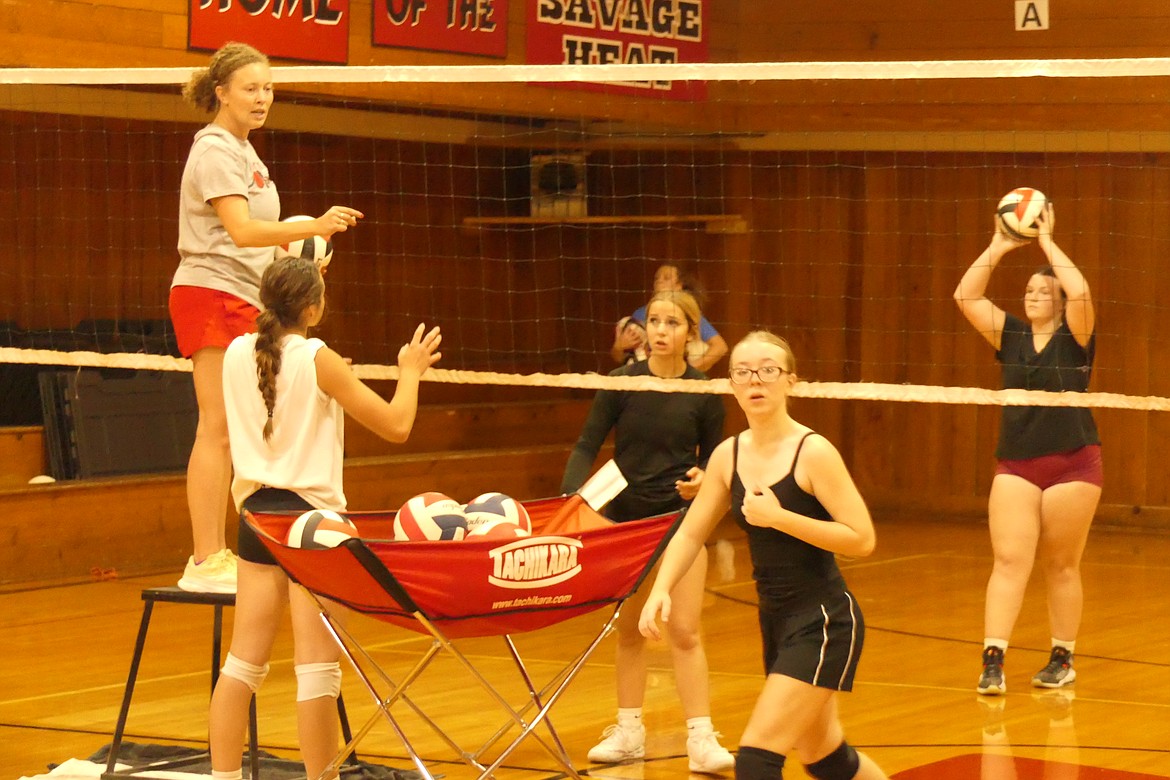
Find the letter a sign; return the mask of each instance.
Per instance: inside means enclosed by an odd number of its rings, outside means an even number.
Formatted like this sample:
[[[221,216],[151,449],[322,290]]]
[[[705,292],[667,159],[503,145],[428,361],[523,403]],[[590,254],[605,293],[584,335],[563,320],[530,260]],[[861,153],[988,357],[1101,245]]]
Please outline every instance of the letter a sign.
[[[1015,30],[1020,31],[1045,30],[1049,28],[1048,0],[1015,0]]]

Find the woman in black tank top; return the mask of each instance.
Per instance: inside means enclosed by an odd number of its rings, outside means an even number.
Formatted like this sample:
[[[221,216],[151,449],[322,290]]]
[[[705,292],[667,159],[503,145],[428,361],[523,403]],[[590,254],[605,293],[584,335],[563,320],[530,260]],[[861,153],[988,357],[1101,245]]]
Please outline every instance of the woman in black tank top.
[[[787,342],[764,330],[747,335],[732,349],[730,375],[734,395],[748,420],[749,430],[720,444],[711,457],[703,486],[666,552],[640,618],[640,630],[649,637],[659,637],[658,617],[670,620],[670,590],[700,552],[710,532],[728,509],[747,534],[757,586],[767,681],[742,736],[736,762],[736,780],[772,780],[781,776],[787,754],[794,752],[810,776],[827,780],[880,780],[887,777],[874,762],[847,744],[837,713],[836,693],[850,690],[864,638],[864,620],[837,567],[834,555],[859,557],[871,554],[876,540],[869,512],[834,445],[787,415],[787,394],[795,382],[795,361]]]
[[[1032,676],[1031,685],[1040,688],[1060,688],[1075,681],[1074,652],[1082,616],[1083,600],[1080,562],[1102,491],[1103,475],[1098,433],[1090,409],[1058,406],[1018,406],[1002,408],[995,475],[991,483],[988,516],[994,560],[985,595],[982,671],[975,689],[981,695],[1001,695],[1006,692],[1004,657],[1022,605],[1030,575],[1036,565],[1044,570],[1051,637],[1050,661]],[[964,273],[953,296],[965,318],[993,347],[1002,366],[1003,388],[1063,392],[1086,392],[1095,352],[1095,309],[1085,277],[1053,239],[1054,213],[1049,203],[1037,218],[1037,243],[1049,263],[1031,276],[1024,291],[1024,319],[1007,313],[984,295],[993,271],[1008,253],[1029,243],[997,229],[988,247]]]

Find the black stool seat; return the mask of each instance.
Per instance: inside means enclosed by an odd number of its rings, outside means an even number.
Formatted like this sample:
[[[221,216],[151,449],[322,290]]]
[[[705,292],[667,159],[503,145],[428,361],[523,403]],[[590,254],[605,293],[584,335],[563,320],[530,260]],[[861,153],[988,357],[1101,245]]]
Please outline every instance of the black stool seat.
[[[142,599],[145,601],[208,605],[235,606],[236,593],[210,593],[186,591],[176,586],[160,586],[142,590]]]
[[[123,698],[105,770],[101,780],[115,780],[144,771],[159,771],[176,769],[208,760],[209,751],[179,759],[121,770],[115,769],[125,730],[126,723],[153,610],[155,603],[166,603],[211,606],[214,608],[210,676],[212,693],[218,679],[221,662],[222,646],[223,608],[235,606],[236,593],[207,593],[186,591],[176,586],[163,586],[143,589],[141,596],[144,603],[143,611]],[[249,728],[249,751],[251,778],[255,780],[259,777],[259,760],[256,699],[253,694],[250,705]],[[338,695],[337,704],[342,731],[347,744],[352,736],[342,697]],[[354,764],[359,763],[356,754],[351,754],[347,761]]]

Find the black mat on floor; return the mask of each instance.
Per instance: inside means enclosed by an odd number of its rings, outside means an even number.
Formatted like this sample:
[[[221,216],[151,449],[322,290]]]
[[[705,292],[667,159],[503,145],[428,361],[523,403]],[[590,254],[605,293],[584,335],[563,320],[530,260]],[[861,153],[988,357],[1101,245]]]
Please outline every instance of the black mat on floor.
[[[135,766],[202,756],[202,760],[172,770],[196,774],[211,775],[210,759],[206,751],[188,747],[122,742],[116,759],[120,763]],[[416,770],[396,769],[362,761],[355,765],[343,765],[342,772],[343,780],[421,780],[422,776]],[[259,780],[294,780],[306,778],[304,766],[300,761],[286,760],[260,750]],[[102,765],[107,762],[111,745],[106,745],[86,759]],[[243,764],[246,779],[249,771],[250,757],[245,753]]]

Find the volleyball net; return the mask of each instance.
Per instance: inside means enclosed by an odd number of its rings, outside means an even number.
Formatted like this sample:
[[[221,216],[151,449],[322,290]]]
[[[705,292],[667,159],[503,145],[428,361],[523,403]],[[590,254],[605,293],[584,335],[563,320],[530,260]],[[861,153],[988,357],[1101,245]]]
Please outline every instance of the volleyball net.
[[[394,379],[394,356],[419,321],[444,328],[443,362],[428,379],[449,382],[594,388],[633,386],[608,377],[615,322],[647,302],[656,267],[674,263],[696,291],[705,315],[729,343],[762,326],[792,342],[802,379],[796,395],[941,403],[1090,405],[1162,410],[1170,392],[1156,367],[1170,357],[1165,331],[1169,282],[1161,267],[1170,250],[1170,131],[1144,115],[1166,92],[1170,59],[564,66],[274,67],[277,99],[265,128],[250,136],[281,194],[283,216],[321,213],[334,204],[352,205],[367,215],[355,229],[337,236],[328,279],[329,313],[317,334],[353,362],[363,379]],[[176,354],[166,304],[176,253],[179,180],[192,137],[206,119],[178,97],[190,69],[0,70],[0,212],[6,249],[0,268],[0,364],[190,370]],[[992,352],[958,312],[951,295],[962,273],[989,242],[998,198],[1018,185],[1042,189],[1057,206],[1056,240],[1086,275],[1099,313],[1093,392],[1076,398],[1000,390]],[[1017,315],[1027,277],[1045,261],[1037,246],[1011,252],[992,279],[988,296]],[[726,392],[726,358],[710,371],[716,381],[688,391]]]

